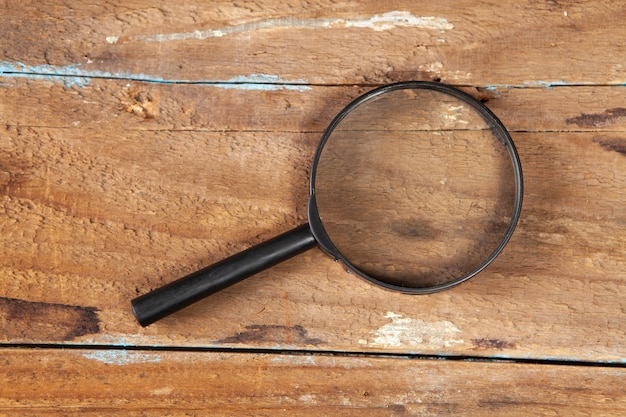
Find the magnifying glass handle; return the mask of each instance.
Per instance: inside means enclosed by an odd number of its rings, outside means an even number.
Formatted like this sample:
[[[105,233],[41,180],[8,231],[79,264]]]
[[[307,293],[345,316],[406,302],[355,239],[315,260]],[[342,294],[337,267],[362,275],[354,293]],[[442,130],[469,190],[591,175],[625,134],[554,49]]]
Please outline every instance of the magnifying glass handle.
[[[133,313],[140,324],[146,326],[227,287],[307,250],[315,246],[316,242],[311,232],[309,224],[305,224],[292,230],[177,280],[153,291],[136,298],[131,301]]]

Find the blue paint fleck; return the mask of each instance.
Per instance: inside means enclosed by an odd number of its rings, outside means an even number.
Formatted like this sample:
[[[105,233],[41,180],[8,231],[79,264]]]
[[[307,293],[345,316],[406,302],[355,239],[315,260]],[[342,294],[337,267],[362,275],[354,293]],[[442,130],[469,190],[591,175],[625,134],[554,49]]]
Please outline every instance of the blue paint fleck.
[[[31,66],[18,62],[13,63],[4,61],[0,61],[0,76],[9,77],[19,77],[39,80],[43,80],[63,83],[66,87],[70,87],[74,86],[83,87],[89,84],[89,80],[80,70],[78,65],[71,65],[59,67],[48,65],[43,65]]]
[[[568,82],[561,80],[548,81],[539,80],[535,81],[527,81],[521,84],[488,84],[482,87],[487,90],[508,89],[515,89],[536,88],[551,89],[554,87],[570,87],[593,86],[597,84],[589,82]],[[626,86],[626,83],[618,83],[616,84],[610,84],[607,86],[616,87],[622,87]]]
[[[249,76],[238,76],[220,83],[219,87],[227,89],[261,90],[273,91],[283,89],[287,90],[300,91],[310,90],[312,88],[306,85],[306,81],[301,79],[291,80],[284,80],[275,75],[259,74],[252,74]]]
[[[578,86],[581,84],[574,83],[570,83],[560,80],[558,81],[542,81],[524,82],[525,87],[538,87],[547,89],[551,89],[552,87],[559,86]]]
[[[204,85],[226,89],[257,90],[273,91],[280,90],[303,91],[312,89],[305,80],[300,79],[292,80],[285,80],[276,75],[256,74],[235,77],[228,80],[186,80],[180,79],[170,80],[141,73],[137,74],[125,72],[110,72],[95,70],[84,70],[79,63],[65,66],[39,65],[32,66],[17,62],[0,61],[0,77],[17,77],[63,83],[67,87],[86,87],[92,79],[106,79],[136,81],[165,84],[189,84]]]
[[[108,364],[121,366],[136,363],[157,363],[161,361],[161,357],[156,354],[148,354],[133,352],[129,352],[125,350],[106,350],[86,354],[82,354],[85,358],[99,361]]]

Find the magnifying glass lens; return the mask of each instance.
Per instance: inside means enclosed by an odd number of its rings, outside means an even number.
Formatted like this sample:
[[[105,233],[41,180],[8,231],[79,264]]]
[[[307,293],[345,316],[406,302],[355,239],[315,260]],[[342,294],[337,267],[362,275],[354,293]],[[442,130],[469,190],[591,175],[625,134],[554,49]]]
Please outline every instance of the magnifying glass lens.
[[[421,290],[440,286],[472,275],[492,260],[507,240],[516,204],[516,174],[510,148],[498,127],[490,124],[482,113],[463,99],[442,91],[419,88],[406,88],[386,92],[361,103],[345,114],[328,133],[318,158],[314,181],[314,194],[321,223],[332,244],[350,266],[384,285]]]

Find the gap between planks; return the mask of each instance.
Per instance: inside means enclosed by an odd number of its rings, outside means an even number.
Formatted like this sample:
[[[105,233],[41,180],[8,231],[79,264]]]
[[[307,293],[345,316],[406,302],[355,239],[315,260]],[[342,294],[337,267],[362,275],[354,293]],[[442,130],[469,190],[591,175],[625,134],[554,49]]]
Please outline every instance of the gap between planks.
[[[544,359],[489,356],[417,354],[377,351],[360,352],[354,351],[295,349],[239,348],[208,347],[194,346],[162,346],[87,344],[57,344],[35,343],[0,343],[0,351],[11,349],[71,350],[91,351],[93,352],[104,351],[133,352],[145,354],[163,352],[194,353],[223,353],[244,355],[249,354],[255,355],[260,354],[280,356],[303,356],[357,358],[379,358],[404,360],[494,363],[542,365],[554,366],[577,367],[617,368],[626,369],[626,362],[602,362],[575,360],[552,359],[548,358]]]

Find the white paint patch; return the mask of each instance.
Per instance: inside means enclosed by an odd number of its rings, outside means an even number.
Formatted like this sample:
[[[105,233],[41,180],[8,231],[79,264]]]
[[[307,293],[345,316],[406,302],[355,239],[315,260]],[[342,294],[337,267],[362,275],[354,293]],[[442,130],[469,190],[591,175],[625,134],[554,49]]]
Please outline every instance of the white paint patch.
[[[153,395],[160,396],[164,396],[169,395],[173,392],[173,388],[169,387],[164,387],[166,388],[161,388],[149,391]]]
[[[125,350],[106,350],[86,354],[82,354],[85,358],[99,361],[108,364],[121,366],[136,363],[157,363],[161,361],[160,355],[154,354],[149,354],[134,352],[129,352]]]
[[[345,361],[337,361],[335,357],[311,355],[298,355],[284,356],[279,356],[271,357],[271,362],[277,364],[282,364],[288,366],[322,367],[352,369],[358,369],[367,368],[372,366],[372,362],[366,359],[352,358]]]
[[[465,120],[459,118],[463,116],[465,108],[465,107],[461,105],[462,106],[450,106],[448,109],[448,113],[443,115],[445,118],[453,122],[464,124],[469,124],[469,122]]]
[[[69,65],[60,67],[49,65],[26,65],[20,62],[16,62],[0,61],[0,77],[16,77],[64,83],[66,87],[78,86],[79,87],[84,87],[89,84],[89,79],[82,74],[79,65]]]
[[[189,32],[183,32],[163,34],[130,36],[129,40],[147,42],[160,42],[181,41],[194,39],[201,40],[266,29],[287,28],[319,29],[336,28],[365,28],[377,31],[383,31],[405,27],[416,27],[426,29],[443,31],[453,29],[454,25],[444,18],[432,16],[416,16],[407,11],[391,11],[380,15],[375,15],[367,18],[353,19],[331,18],[311,18],[307,19],[297,18],[281,18],[269,19],[215,29],[197,30]],[[119,36],[107,36],[106,42],[112,44],[119,43]]]
[[[393,29],[400,27],[417,27],[438,30],[446,30],[453,29],[454,25],[448,22],[445,18],[430,16],[424,16],[418,17],[409,12],[403,11],[393,11],[380,15],[376,15],[368,19],[363,19],[345,20],[343,24],[342,19],[338,19],[336,24],[348,27],[370,28],[376,31],[383,31]]]
[[[310,355],[297,355],[293,356],[278,356],[272,357],[271,362],[276,363],[286,364],[287,365],[312,366],[316,367],[318,364],[315,357]]]
[[[450,321],[439,321],[429,322],[417,319],[409,318],[404,318],[403,315],[392,312],[387,312],[385,318],[391,319],[391,323],[386,324],[371,333],[376,337],[369,345],[375,346],[392,347],[412,347],[420,345],[426,345],[430,347],[444,347],[446,348],[465,343],[459,336],[461,330]]]
[[[304,394],[306,395],[301,395],[298,399],[299,402],[308,405],[315,405],[317,404],[317,400],[315,395],[311,394]]]
[[[423,64],[419,65],[418,69],[422,71],[425,71],[433,73],[439,73],[443,70],[444,66],[443,63],[439,62],[431,62],[427,64]]]

